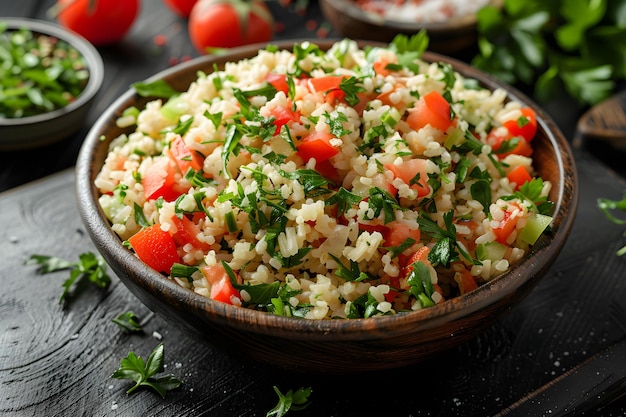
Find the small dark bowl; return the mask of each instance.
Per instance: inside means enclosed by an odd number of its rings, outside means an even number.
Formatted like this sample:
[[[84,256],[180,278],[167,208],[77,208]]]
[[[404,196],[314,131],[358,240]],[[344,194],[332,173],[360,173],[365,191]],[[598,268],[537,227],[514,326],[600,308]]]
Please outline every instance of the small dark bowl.
[[[325,18],[337,32],[348,38],[387,42],[391,41],[397,34],[413,35],[424,29],[428,32],[429,39],[429,50],[445,54],[453,54],[473,46],[477,39],[477,19],[475,14],[466,15],[441,22],[407,22],[386,20],[365,12],[355,4],[355,0],[320,0],[320,7]],[[491,0],[490,5],[501,7],[501,0]]]
[[[26,28],[33,32],[57,38],[67,42],[79,51],[86,61],[89,72],[89,78],[87,84],[81,94],[73,101],[64,107],[48,112],[21,118],[0,118],[0,150],[5,151],[34,148],[52,143],[67,138],[84,126],[87,114],[91,107],[94,99],[102,84],[104,75],[104,66],[100,55],[93,45],[79,35],[65,29],[58,25],[45,21],[22,18],[4,18],[0,17],[0,21],[5,22],[8,30],[16,30],[22,28]]]
[[[122,281],[141,301],[176,327],[184,329],[229,352],[254,361],[291,370],[324,373],[354,373],[390,369],[418,363],[471,339],[493,324],[500,316],[522,300],[546,273],[564,245],[573,224],[577,203],[577,175],[570,147],[558,128],[545,112],[522,94],[465,64],[434,53],[425,53],[424,60],[448,62],[460,73],[476,79],[489,89],[504,88],[511,98],[534,108],[537,113],[538,133],[533,141],[535,152],[534,164],[541,176],[554,184],[549,198],[556,203],[552,232],[543,236],[522,261],[512,267],[510,271],[467,294],[416,312],[366,319],[340,320],[309,320],[288,318],[220,303],[186,290],[148,267],[123,245],[121,240],[112,230],[98,203],[99,194],[93,181],[103,165],[110,141],[127,130],[119,129],[114,122],[129,105],[143,108],[149,99],[140,97],[132,90],[125,93],[102,115],[87,136],[77,162],[76,173],[78,205],[81,217],[95,245]],[[159,73],[153,79],[162,78],[181,92],[196,78],[197,71],[211,72],[214,64],[221,68],[225,62],[238,60],[257,54],[258,46],[234,49],[226,56],[204,56]],[[294,42],[282,42],[278,47],[291,48]],[[325,50],[330,46],[330,41],[317,43]]]

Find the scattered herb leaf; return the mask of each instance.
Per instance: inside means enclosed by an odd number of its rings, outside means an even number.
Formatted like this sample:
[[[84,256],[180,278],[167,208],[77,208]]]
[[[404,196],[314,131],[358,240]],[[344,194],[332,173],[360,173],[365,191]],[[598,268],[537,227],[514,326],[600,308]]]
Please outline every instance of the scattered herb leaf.
[[[132,351],[121,360],[119,368],[110,377],[120,379],[128,379],[134,381],[136,384],[126,391],[128,395],[141,387],[146,387],[154,389],[162,398],[165,398],[166,392],[179,387],[183,382],[170,374],[158,377],[156,375],[163,371],[164,349],[163,344],[159,344],[152,352],[146,362]]]

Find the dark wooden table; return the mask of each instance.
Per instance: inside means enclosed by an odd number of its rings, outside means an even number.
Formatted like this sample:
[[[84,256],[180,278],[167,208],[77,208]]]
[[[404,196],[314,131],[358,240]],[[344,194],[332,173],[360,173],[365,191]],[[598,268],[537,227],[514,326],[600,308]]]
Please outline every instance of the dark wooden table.
[[[614,306],[626,306],[626,258],[614,254],[626,242],[622,229],[607,221],[595,206],[597,197],[620,198],[625,190],[623,152],[592,142],[580,142],[575,150],[580,182],[580,204],[574,228],[565,248],[546,277],[522,304],[518,305],[481,336],[421,366],[358,377],[299,375],[248,364],[190,338],[147,310],[115,277],[107,291],[87,288],[64,309],[58,303],[66,273],[41,276],[23,262],[32,254],[47,254],[75,261],[80,253],[95,250],[79,218],[75,204],[73,164],[86,131],[104,109],[131,84],[168,67],[173,61],[196,55],[188,41],[185,22],[168,11],[159,0],[143,0],[141,16],[123,43],[100,50],[106,65],[105,84],[82,131],[60,143],[36,150],[1,153],[0,158],[0,275],[0,414],[10,416],[264,416],[277,402],[272,386],[277,385],[283,392],[305,386],[313,387],[312,404],[307,410],[287,414],[306,416],[493,416],[506,409],[506,415],[563,415],[564,408],[578,410],[576,415],[626,416],[625,399],[607,404],[613,391],[607,388],[626,370],[625,320],[613,314]],[[183,380],[184,386],[168,393],[165,400],[145,389],[127,396],[128,382],[109,378],[129,350],[145,358],[159,342],[164,342],[166,370]],[[315,36],[315,27],[323,22],[314,0],[303,16],[275,2],[269,5],[284,27],[275,38],[301,38]],[[48,19],[45,15],[53,0],[1,1],[0,15]],[[572,141],[580,111],[569,103],[546,103],[546,108]],[[143,334],[124,335],[110,319],[131,309],[145,322]],[[159,33],[169,40],[160,48],[152,40]],[[588,407],[575,404],[578,400],[594,400]],[[580,379],[563,378],[569,374],[580,375]]]

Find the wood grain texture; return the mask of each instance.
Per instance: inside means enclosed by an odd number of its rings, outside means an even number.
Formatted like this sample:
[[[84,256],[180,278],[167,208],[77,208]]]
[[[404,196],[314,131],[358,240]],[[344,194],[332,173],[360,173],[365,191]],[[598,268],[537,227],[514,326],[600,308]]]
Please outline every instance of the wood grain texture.
[[[607,141],[620,149],[626,149],[626,92],[622,92],[588,109],[579,120],[578,127],[579,132],[585,137]]]

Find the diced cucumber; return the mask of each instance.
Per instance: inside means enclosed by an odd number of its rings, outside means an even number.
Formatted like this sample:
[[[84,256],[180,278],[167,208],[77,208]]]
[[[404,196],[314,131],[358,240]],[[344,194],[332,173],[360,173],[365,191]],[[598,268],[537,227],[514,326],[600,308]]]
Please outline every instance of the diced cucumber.
[[[493,261],[494,260],[499,260],[503,258],[508,247],[498,242],[492,241],[494,242],[490,242],[482,244],[478,244],[476,248],[476,255],[478,260],[484,260],[488,259]]]
[[[175,96],[170,99],[162,106],[160,110],[162,115],[167,119],[171,121],[177,121],[188,109],[189,105],[179,96]]]
[[[531,245],[535,244],[535,243],[548,226],[549,226],[553,219],[549,216],[536,213],[532,213],[529,218],[525,226],[520,233],[518,239],[521,241]]]
[[[395,108],[392,107],[386,112],[381,116],[381,121],[388,126],[393,128],[401,118],[399,111]]]
[[[446,140],[444,141],[444,145],[446,149],[451,150],[455,147],[457,147],[464,143],[466,139],[463,130],[459,128],[449,129]]]

